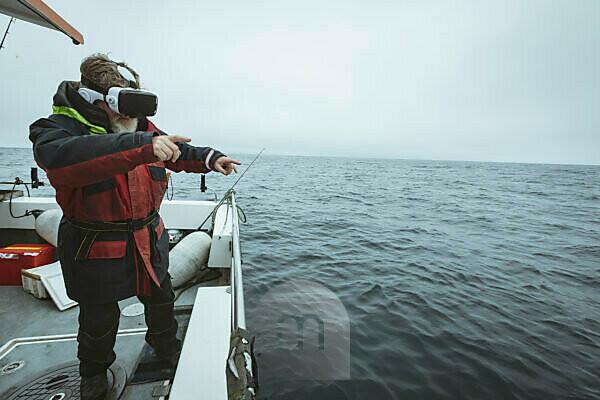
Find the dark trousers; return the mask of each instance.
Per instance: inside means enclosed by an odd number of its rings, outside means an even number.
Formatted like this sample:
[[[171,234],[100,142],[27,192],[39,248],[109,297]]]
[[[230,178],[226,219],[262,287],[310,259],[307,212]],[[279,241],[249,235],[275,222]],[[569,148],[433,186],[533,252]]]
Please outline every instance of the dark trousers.
[[[92,376],[105,372],[115,359],[116,355],[113,349],[115,344],[119,324],[120,310],[117,302],[104,304],[88,304],[80,303],[78,342],[78,357],[80,361],[80,376]],[[176,337],[178,324],[174,317],[174,302],[175,298],[171,284],[170,278],[168,275],[159,288],[152,283],[151,293],[148,297],[137,296],[144,305],[145,313],[145,319],[148,329],[146,336],[146,340],[154,349],[158,355],[167,355],[171,354],[179,349],[180,342]]]

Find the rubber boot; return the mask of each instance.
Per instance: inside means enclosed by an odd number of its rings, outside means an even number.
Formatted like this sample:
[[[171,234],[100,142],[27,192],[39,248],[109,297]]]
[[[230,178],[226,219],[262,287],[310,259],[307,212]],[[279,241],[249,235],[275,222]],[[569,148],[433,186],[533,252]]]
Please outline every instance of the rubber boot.
[[[80,390],[80,396],[81,400],[103,400],[107,394],[108,388],[108,383],[107,374],[106,372],[96,375],[89,377],[81,377]]]
[[[167,353],[159,351],[155,348],[154,349],[156,354],[160,360],[166,363],[171,367],[174,368],[177,366],[181,351],[182,346],[181,341],[177,340],[171,351]]]

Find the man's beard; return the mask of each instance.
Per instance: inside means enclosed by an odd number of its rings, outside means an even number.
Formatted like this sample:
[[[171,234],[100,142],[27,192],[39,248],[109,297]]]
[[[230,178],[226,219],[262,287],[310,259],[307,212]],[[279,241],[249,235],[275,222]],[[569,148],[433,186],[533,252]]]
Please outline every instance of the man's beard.
[[[134,132],[137,130],[138,120],[137,118],[128,118],[120,116],[115,117],[110,119],[111,127],[114,133],[125,133]]]

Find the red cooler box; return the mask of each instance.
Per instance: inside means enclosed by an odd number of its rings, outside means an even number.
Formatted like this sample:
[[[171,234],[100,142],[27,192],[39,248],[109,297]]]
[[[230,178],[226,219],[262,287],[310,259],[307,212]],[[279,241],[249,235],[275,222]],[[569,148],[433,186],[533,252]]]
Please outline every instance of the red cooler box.
[[[21,285],[21,270],[48,264],[56,261],[55,249],[52,245],[46,244],[15,244],[0,249],[0,285]]]

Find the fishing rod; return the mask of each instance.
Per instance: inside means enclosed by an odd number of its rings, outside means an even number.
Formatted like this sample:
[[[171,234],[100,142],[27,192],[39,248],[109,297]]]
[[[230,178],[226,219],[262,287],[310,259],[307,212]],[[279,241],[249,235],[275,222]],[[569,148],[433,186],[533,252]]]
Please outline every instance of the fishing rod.
[[[217,209],[229,198],[234,188],[237,184],[258,159],[261,155],[267,148],[263,148],[254,158],[252,161],[240,175],[238,178],[225,193],[221,199],[211,212],[199,226],[196,230],[200,230],[205,223],[215,214]]]

